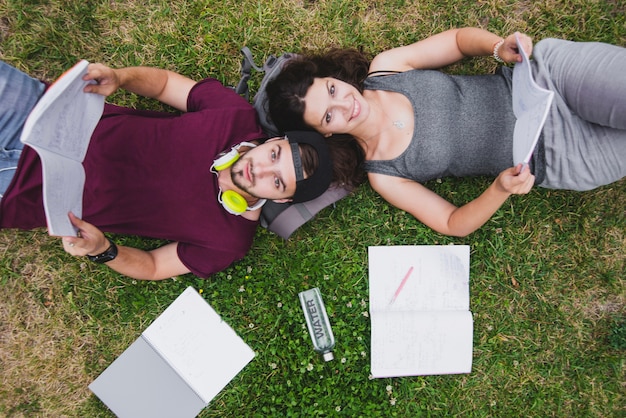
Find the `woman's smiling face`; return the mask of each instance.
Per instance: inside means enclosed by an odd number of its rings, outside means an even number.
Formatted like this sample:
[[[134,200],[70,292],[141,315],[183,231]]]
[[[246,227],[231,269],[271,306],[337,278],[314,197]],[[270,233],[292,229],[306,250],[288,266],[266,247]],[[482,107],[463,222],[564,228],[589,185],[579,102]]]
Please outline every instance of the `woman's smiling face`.
[[[350,84],[331,77],[327,78],[315,78],[313,83],[309,88],[304,98],[305,106],[304,119],[305,123],[324,135],[343,133],[349,133],[367,117],[369,107],[360,92]]]

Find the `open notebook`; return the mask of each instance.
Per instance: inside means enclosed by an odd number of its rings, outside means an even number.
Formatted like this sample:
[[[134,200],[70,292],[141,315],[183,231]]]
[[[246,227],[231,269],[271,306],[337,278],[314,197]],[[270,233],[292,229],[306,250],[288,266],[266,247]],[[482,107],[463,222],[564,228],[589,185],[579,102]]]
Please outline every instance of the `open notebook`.
[[[140,336],[137,340],[89,385],[90,390],[119,417],[182,418],[196,416],[255,356],[254,352],[192,287],[188,287]]]
[[[469,307],[469,246],[449,246],[425,245],[421,246],[372,246],[368,248],[369,268],[369,288],[371,331],[371,371],[373,378],[386,377],[470,373],[472,364],[473,334],[473,319]]]

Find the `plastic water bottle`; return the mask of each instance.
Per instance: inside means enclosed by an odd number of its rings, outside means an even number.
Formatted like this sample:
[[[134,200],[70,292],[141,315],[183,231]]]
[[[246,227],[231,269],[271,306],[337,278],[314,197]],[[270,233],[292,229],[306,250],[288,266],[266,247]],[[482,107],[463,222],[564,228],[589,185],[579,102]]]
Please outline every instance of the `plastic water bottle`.
[[[308,329],[315,351],[319,352],[323,357],[325,361],[333,360],[334,356],[332,350],[335,346],[335,342],[331,327],[319,288],[313,288],[299,293],[299,297],[303,311],[305,316]]]

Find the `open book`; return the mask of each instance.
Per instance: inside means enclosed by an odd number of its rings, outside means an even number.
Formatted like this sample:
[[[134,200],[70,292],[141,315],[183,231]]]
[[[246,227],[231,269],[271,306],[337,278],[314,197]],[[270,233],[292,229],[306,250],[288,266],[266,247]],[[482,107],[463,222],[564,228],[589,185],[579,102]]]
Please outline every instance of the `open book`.
[[[68,212],[73,212],[77,217],[82,217],[82,202],[85,174],[82,164],[93,132],[103,112],[104,104],[104,96],[82,92],[88,82],[81,79],[87,72],[88,61],[81,60],[58,79],[50,86],[34,108],[26,120],[20,140],[34,149],[38,154],[42,163],[43,181],[43,199],[49,235],[66,236],[76,235],[77,230],[73,226],[68,217]]]
[[[371,332],[371,374],[377,378],[383,377],[471,373],[473,340],[473,319],[469,307],[469,246],[370,246],[368,250],[369,264],[369,285]]]
[[[520,163],[528,164],[539,138],[553,99],[554,93],[541,87],[534,81],[528,56],[520,45],[519,38],[516,32],[516,37],[518,48],[523,59],[521,63],[516,63],[513,74],[513,89],[512,96],[514,113],[517,119],[514,130],[513,145],[513,157],[515,166]]]
[[[118,417],[178,418],[195,417],[255,356],[254,352],[192,287],[188,287],[141,335],[138,339],[107,368],[89,387]]]

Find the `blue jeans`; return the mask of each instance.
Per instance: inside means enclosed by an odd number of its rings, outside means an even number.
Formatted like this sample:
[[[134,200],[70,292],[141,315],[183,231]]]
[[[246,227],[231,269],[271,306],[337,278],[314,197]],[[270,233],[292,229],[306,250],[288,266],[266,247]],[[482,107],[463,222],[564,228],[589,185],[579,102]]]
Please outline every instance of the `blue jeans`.
[[[3,196],[13,177],[24,145],[19,141],[25,120],[44,92],[45,86],[42,82],[29,76],[0,60],[0,198]]]

